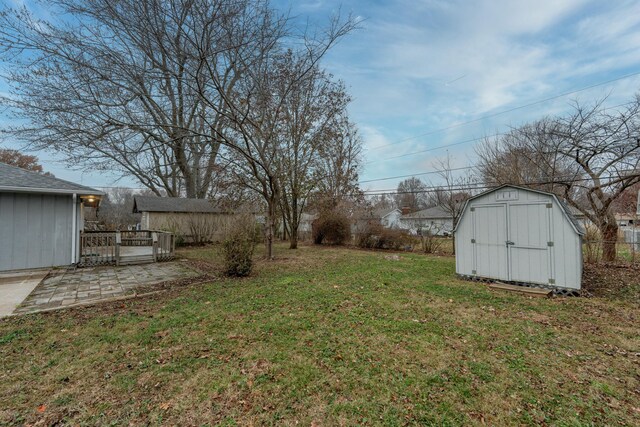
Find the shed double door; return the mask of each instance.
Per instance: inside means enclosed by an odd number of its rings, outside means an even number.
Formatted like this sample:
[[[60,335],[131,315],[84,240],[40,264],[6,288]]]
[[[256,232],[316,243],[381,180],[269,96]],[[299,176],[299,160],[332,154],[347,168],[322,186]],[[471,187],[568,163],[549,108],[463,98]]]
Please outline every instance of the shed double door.
[[[509,281],[543,284],[548,284],[552,274],[552,267],[549,242],[551,241],[550,210],[545,203],[511,203],[509,204],[477,205],[473,207],[474,228],[474,267],[477,276]]]

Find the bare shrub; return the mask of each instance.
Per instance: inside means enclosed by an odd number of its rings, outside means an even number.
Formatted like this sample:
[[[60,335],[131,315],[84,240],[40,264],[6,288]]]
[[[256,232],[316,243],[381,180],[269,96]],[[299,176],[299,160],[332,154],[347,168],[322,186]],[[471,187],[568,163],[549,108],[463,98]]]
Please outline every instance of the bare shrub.
[[[380,224],[376,222],[370,222],[358,235],[356,239],[356,245],[362,248],[377,249],[386,249],[397,250],[404,249],[408,247],[412,247],[413,240],[407,232],[402,230],[385,228]]]
[[[597,228],[593,226],[586,226],[585,234],[583,239],[584,247],[584,259],[586,263],[595,264],[601,260],[602,252],[601,238],[601,234]]]
[[[372,249],[376,247],[378,236],[382,234],[383,230],[383,226],[377,222],[370,222],[356,235],[356,245],[359,247]]]
[[[324,243],[336,245],[341,245],[350,238],[350,221],[344,214],[334,211],[322,212],[318,218],[312,224],[313,240],[315,244],[322,244]]]
[[[435,253],[440,250],[443,243],[443,239],[436,236],[438,231],[434,232],[430,229],[425,229],[423,230],[418,230],[421,237],[421,241],[422,251],[425,253],[431,254]]]

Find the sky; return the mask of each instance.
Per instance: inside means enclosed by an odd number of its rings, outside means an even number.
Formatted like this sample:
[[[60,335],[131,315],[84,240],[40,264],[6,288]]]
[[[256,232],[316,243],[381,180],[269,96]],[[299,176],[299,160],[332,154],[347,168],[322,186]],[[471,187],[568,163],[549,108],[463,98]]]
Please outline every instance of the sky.
[[[394,189],[402,178],[372,181],[381,178],[427,173],[434,170],[436,161],[450,155],[454,168],[474,165],[476,140],[546,116],[570,111],[572,100],[588,103],[607,97],[604,105],[615,106],[631,100],[640,89],[640,1],[538,0],[533,1],[493,0],[364,0],[346,1],[314,0],[302,1],[276,0],[274,5],[289,11],[299,24],[324,25],[333,13],[350,14],[360,22],[360,28],[342,40],[325,58],[324,65],[335,77],[344,81],[353,98],[349,113],[361,132],[364,144],[364,165],[360,175],[363,188],[369,190]],[[113,176],[71,169],[56,161],[55,153],[37,153],[45,169],[61,178],[96,187],[118,185],[137,187],[139,183],[125,179],[115,183]],[[439,184],[436,175],[418,175],[431,184]],[[7,89],[0,81],[0,91]]]

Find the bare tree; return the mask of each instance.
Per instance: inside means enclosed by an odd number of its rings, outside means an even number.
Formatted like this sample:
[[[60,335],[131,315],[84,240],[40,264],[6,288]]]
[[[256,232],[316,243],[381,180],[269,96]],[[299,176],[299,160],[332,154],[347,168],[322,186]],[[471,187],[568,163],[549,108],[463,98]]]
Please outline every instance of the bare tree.
[[[349,119],[347,114],[340,115],[329,130],[329,134],[320,148],[320,153],[317,165],[317,175],[322,178],[317,181],[315,190],[312,196],[314,208],[318,211],[330,211],[341,205],[347,205],[358,204],[364,201],[364,197],[358,185],[358,179],[362,158],[362,140],[355,125]]]
[[[546,118],[539,121],[513,129],[505,135],[491,139],[487,138],[476,149],[478,160],[477,164],[480,177],[487,186],[494,186],[508,183],[564,195],[564,186],[559,183],[563,178],[580,177],[580,170],[572,159],[567,157],[549,145],[548,135],[555,126],[553,118]]]
[[[140,215],[132,213],[135,192],[131,189],[118,187],[110,190],[106,192],[105,196],[101,201],[97,215],[97,219],[107,230],[123,230],[138,223],[140,219]]]
[[[401,208],[408,207],[413,212],[426,208],[428,204],[428,199],[426,191],[427,185],[415,176],[410,178],[406,179],[399,183],[397,189],[397,193],[395,196],[395,203],[396,207]]]
[[[536,162],[525,160],[533,173],[526,180],[514,183],[537,187],[541,186],[563,197],[566,202],[577,209],[597,227],[603,240],[603,259],[610,262],[616,258],[616,246],[618,227],[613,208],[614,202],[631,187],[640,182],[640,96],[619,110],[602,108],[603,99],[589,106],[574,102],[572,113],[562,116],[552,117],[519,129],[514,133],[520,137],[517,146],[508,140],[500,140],[498,146],[483,152],[485,156],[480,166],[483,176],[491,178],[489,182],[504,183],[513,183],[508,175],[499,176],[490,171],[519,156],[527,158],[539,158],[535,153],[541,153],[545,161]],[[559,165],[554,169],[549,169],[550,164]]]
[[[280,139],[279,156],[280,165],[281,209],[283,216],[283,226],[289,237],[291,250],[297,248],[300,219],[311,193],[317,188],[318,184],[329,177],[324,175],[321,169],[322,156],[331,156],[337,154],[331,149],[346,143],[333,129],[346,114],[346,108],[350,99],[346,92],[342,83],[333,81],[330,75],[315,66],[304,79],[300,79],[283,105],[282,123],[279,127],[281,131],[278,137]],[[289,53],[285,59],[285,68],[295,69],[293,56]],[[338,137],[336,141],[328,140]]]
[[[157,194],[203,198],[209,190],[220,147],[220,133],[225,125],[225,117],[209,105],[221,99],[216,91],[204,92],[199,90],[203,60],[189,39],[197,37],[209,52],[235,49],[230,32],[243,30],[241,23],[259,7],[261,2],[213,0],[197,0],[174,3],[156,0],[51,0],[50,4],[67,18],[60,23],[38,20],[25,8],[17,10],[5,9],[0,15],[0,47],[13,66],[9,78],[13,88],[11,96],[2,100],[11,106],[14,116],[29,124],[8,129],[14,137],[38,149],[53,149],[66,155],[70,164],[90,169],[117,170],[136,179]],[[230,90],[234,83],[233,79],[220,83],[224,90]]]
[[[434,165],[442,182],[438,185],[436,190],[429,194],[432,201],[432,203],[441,208],[450,215],[452,222],[452,229],[455,229],[460,218],[464,207],[464,203],[472,194],[473,189],[476,184],[471,174],[456,175],[451,163],[452,159],[448,153],[445,158],[437,160]],[[455,255],[455,239],[453,242],[453,252]]]
[[[300,39],[297,49],[288,48],[284,38],[290,36],[286,18],[277,16],[269,9],[265,9],[256,18],[260,23],[244,43],[234,42],[240,49],[225,51],[226,56],[221,58],[209,55],[209,45],[204,45],[197,39],[191,39],[205,62],[203,69],[207,78],[200,81],[202,93],[215,92],[220,95],[221,102],[212,103],[211,99],[202,95],[208,106],[224,116],[228,122],[230,131],[219,134],[227,148],[239,182],[261,195],[266,206],[266,256],[273,259],[273,243],[279,207],[283,192],[282,183],[281,139],[283,119],[286,115],[286,104],[295,93],[299,86],[317,66],[320,60],[337,41],[355,28],[356,24],[350,17],[344,21],[338,16],[333,18],[321,37],[305,36]],[[232,74],[236,82],[232,90],[225,89],[223,82]],[[229,66],[230,71],[221,75],[220,62]]]

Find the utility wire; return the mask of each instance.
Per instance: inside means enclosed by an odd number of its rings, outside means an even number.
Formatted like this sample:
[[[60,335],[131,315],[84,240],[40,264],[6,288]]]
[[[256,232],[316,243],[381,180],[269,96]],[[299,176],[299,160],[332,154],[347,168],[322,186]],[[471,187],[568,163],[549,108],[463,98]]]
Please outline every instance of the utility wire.
[[[390,180],[418,176],[428,175],[442,173],[443,171],[438,170],[434,171],[428,171],[428,172],[412,174],[396,176],[374,179],[359,181],[359,184],[373,182]],[[456,171],[472,169],[477,166],[468,166],[464,167],[448,169],[447,171]]]
[[[567,92],[560,93],[560,94],[515,107],[479,117],[471,120],[454,124],[449,126],[406,138],[393,143],[381,145],[379,146],[368,149],[372,151],[400,144],[411,140],[445,131],[484,120],[522,109],[537,105],[553,100],[577,93],[597,87],[602,86],[622,80],[639,75],[640,75],[640,71],[628,74],[612,79]]]
[[[420,194],[432,193],[440,191],[447,191],[451,192],[475,190],[481,189],[494,188],[503,184],[483,184],[477,180],[467,185],[446,186],[448,185],[429,186],[419,190],[414,190],[398,191],[393,189],[383,190],[366,190],[361,192],[366,196],[385,195]],[[561,177],[556,177],[555,179],[543,181],[533,181],[512,185],[520,187],[525,187],[533,185],[549,185],[556,184],[560,185],[581,182],[590,181],[594,180],[590,177],[565,179]],[[620,176],[609,175],[598,178],[608,180],[620,178]],[[602,187],[605,187],[611,183],[606,182],[601,184]],[[357,193],[343,194],[346,195],[356,195]],[[630,170],[636,172],[638,170]]]
[[[438,146],[418,151],[411,152],[396,156],[388,157],[381,159],[369,161],[364,163],[365,166],[369,164],[384,162],[400,158],[408,157],[414,155],[438,150],[443,149],[447,149],[454,146],[461,145],[473,142],[481,141],[490,138],[494,138],[507,135],[507,133],[496,133],[494,134],[462,141]],[[627,103],[619,104],[614,106],[603,108],[602,111],[621,107],[626,106],[633,104],[633,102],[625,102]]]

